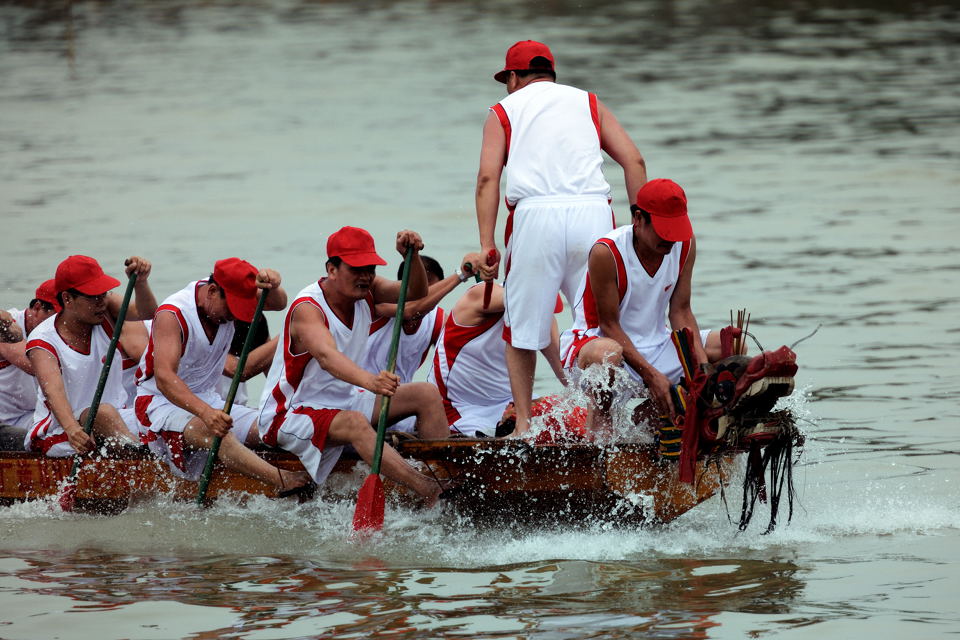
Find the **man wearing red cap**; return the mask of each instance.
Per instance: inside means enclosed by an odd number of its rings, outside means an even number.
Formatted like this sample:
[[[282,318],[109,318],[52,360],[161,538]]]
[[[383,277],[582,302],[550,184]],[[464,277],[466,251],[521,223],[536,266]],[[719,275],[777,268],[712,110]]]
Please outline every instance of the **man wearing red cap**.
[[[4,312],[10,318],[5,333],[13,333],[10,340],[0,341],[0,449],[7,450],[13,449],[22,450],[27,429],[32,426],[38,389],[33,368],[25,353],[26,337],[35,327],[61,309],[56,297],[54,279],[49,279],[36,288],[34,297],[25,309],[12,308]]]
[[[189,283],[185,288],[169,297],[159,306],[155,315],[147,348],[137,371],[136,415],[139,420],[141,440],[156,454],[167,461],[173,474],[196,481],[205,467],[208,451],[215,436],[222,438],[218,456],[225,466],[287,491],[304,486],[309,480],[305,474],[278,469],[261,458],[247,447],[259,444],[255,409],[235,404],[229,414],[223,411],[223,401],[216,388],[234,335],[234,318],[250,324],[253,319],[259,295],[266,295],[264,309],[283,310],[287,301],[279,273],[271,269],[258,269],[240,258],[226,258],[216,262],[210,278]]]
[[[536,351],[548,345],[555,297],[561,290],[571,305],[586,268],[587,255],[593,242],[614,227],[610,188],[602,173],[603,150],[623,168],[629,199],[647,180],[643,156],[611,112],[591,93],[556,83],[554,58],[546,44],[522,40],[508,50],[504,68],[493,77],[506,85],[508,96],[492,108],[484,127],[476,194],[476,206],[482,255],[494,255],[493,264],[480,266],[486,280],[498,275],[500,256],[494,237],[502,174],[506,168],[505,200],[510,213],[506,226],[505,282],[507,358],[517,413],[515,435],[528,430]]]
[[[416,415],[418,433],[425,438],[443,438],[449,434],[438,390],[427,382],[400,385],[397,375],[383,371],[376,374],[364,370],[358,363],[364,356],[376,303],[397,303],[401,283],[375,275],[375,267],[387,263],[376,252],[373,239],[366,230],[345,226],[330,236],[327,243],[326,277],[300,291],[287,311],[282,334],[261,400],[259,426],[264,443],[295,453],[317,484],[323,482],[338,459],[344,445],[350,444],[366,462],[372,463],[377,433],[370,427],[379,416],[380,396],[391,396],[388,423]],[[382,458],[383,475],[414,490],[430,504],[435,503],[442,486],[408,465],[395,450],[385,443]],[[419,235],[409,230],[398,233],[395,248],[403,256],[409,246],[414,249],[407,297],[414,301],[428,294],[427,277],[419,252],[423,245]]]
[[[47,456],[58,457],[91,451],[97,445],[93,434],[129,446],[137,446],[135,422],[124,410],[126,395],[123,387],[121,366],[111,366],[91,434],[85,433],[81,425],[94,397],[121,303],[120,297],[109,292],[121,283],[105,273],[94,258],[74,254],[59,264],[54,281],[57,301],[63,309],[42,322],[29,333],[25,349],[38,383],[33,424],[25,439],[25,449],[45,452]],[[135,322],[144,310],[149,314],[156,303],[147,281],[151,267],[149,262],[138,256],[126,260],[126,274],[137,274],[135,287],[136,297],[128,309],[127,316]],[[118,351],[122,351],[129,329],[125,322],[121,332]]]
[[[565,366],[582,369],[601,363],[624,367],[633,378],[643,383],[660,414],[675,414],[669,388],[680,380],[682,369],[665,320],[673,330],[688,327],[698,337],[692,346],[702,361],[714,361],[721,356],[719,332],[700,331],[690,305],[692,275],[697,247],[687,212],[687,201],[683,189],[671,180],[655,179],[648,182],[638,191],[631,224],[617,228],[597,241],[590,252],[588,272],[582,285],[582,295],[575,309],[575,325],[561,336],[561,352]],[[600,407],[598,430],[610,427],[610,394],[596,394]]]

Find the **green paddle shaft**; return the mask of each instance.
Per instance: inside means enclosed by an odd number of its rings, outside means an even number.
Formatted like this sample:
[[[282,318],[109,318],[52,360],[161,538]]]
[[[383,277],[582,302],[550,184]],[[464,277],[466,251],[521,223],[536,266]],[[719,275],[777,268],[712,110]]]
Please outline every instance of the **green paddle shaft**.
[[[106,353],[104,362],[90,408],[83,426],[84,433],[90,434],[97,414],[104,389],[109,375],[112,363],[136,280],[138,275],[134,272],[129,275],[128,283],[117,316],[112,336]],[[81,457],[78,453],[74,458],[68,481],[73,481],[80,466]]]
[[[388,355],[387,372],[394,373],[396,366],[396,361],[399,344],[400,334],[403,324],[403,315],[414,249],[412,247],[408,247],[405,255],[394,326]],[[388,413],[391,397],[383,396],[379,416],[375,449],[372,464],[372,474],[379,474]]]
[[[229,415],[242,377],[248,355],[261,318],[268,290],[262,290],[258,300],[256,310],[246,335],[228,393],[226,397],[223,412]],[[196,503],[202,505],[205,500],[214,465],[217,458],[222,438],[216,436],[213,440],[205,466],[199,482]]]

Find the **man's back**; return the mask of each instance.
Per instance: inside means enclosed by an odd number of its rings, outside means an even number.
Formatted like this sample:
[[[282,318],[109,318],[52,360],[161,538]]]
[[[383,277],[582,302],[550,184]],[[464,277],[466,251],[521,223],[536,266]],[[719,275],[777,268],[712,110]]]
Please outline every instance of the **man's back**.
[[[595,96],[576,88],[547,81],[534,82],[507,96],[494,109],[507,132],[506,197],[511,205],[526,197],[545,196],[600,195],[609,199],[610,188],[601,171],[603,160],[600,147],[599,120]]]

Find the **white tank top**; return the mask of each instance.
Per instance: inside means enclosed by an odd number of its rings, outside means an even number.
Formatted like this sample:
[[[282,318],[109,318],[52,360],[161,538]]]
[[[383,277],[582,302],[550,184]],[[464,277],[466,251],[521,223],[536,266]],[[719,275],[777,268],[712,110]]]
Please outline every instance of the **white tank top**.
[[[365,351],[373,313],[373,302],[370,296],[355,302],[352,327],[346,326],[336,315],[327,303],[320,284],[322,280],[302,289],[286,312],[282,339],[276,351],[261,398],[259,423],[264,442],[275,447],[277,431],[290,410],[302,405],[313,408],[352,409],[356,392],[355,386],[330,374],[307,352],[293,354],[290,333],[293,312],[300,304],[312,304],[320,310],[340,352],[355,363],[361,362]]]
[[[641,354],[647,349],[661,344],[671,334],[666,321],[669,304],[689,249],[689,242],[675,243],[670,252],[663,259],[656,273],[652,277],[643,267],[633,247],[633,224],[619,227],[597,241],[610,249],[616,265],[619,300],[619,324]],[[589,336],[602,336],[595,302],[588,273],[580,289],[581,293],[574,310],[575,319],[572,328],[562,334],[560,342],[560,352],[565,365],[570,366],[571,348],[575,342]]]
[[[0,357],[0,422],[12,423],[25,414],[34,410],[37,403],[37,384],[35,378],[12,363]],[[25,311],[12,308],[7,310],[21,329],[25,332]]]
[[[419,328],[411,335],[401,329],[396,364],[396,373],[402,383],[409,383],[425,360],[431,346],[437,342],[444,323],[444,310],[438,307],[420,322]],[[375,374],[386,369],[395,321],[395,317],[378,317],[371,325],[367,346],[367,350],[362,363],[364,369]]]
[[[506,366],[505,349],[506,343],[503,338],[503,314],[490,315],[478,326],[465,326],[458,324],[450,312],[439,338],[428,380],[437,386],[441,393],[449,424],[453,425],[461,416],[456,405],[489,406],[509,402],[512,398]]]
[[[512,207],[521,199],[536,196],[563,196],[599,195],[610,200],[610,187],[602,173],[603,160],[600,144],[600,127],[596,96],[576,88],[545,81],[532,83],[509,95],[491,109],[498,117],[505,131],[507,144],[506,167],[506,201]]]
[[[228,322],[219,326],[212,342],[208,339],[201,322],[197,305],[197,296],[201,287],[207,284],[207,279],[190,283],[180,291],[168,297],[157,309],[155,316],[161,313],[172,313],[178,321],[182,335],[181,354],[177,374],[191,391],[206,402],[216,398],[216,386],[221,376],[226,356],[234,336],[234,322]],[[153,359],[154,343],[153,331],[151,326],[149,342],[137,370],[137,396],[162,396],[156,384]]]
[[[67,397],[75,417],[90,406],[97,387],[112,334],[112,328],[108,322],[93,327],[90,342],[89,353],[81,352],[68,345],[61,337],[55,326],[56,316],[51,316],[35,328],[30,334],[26,347],[27,352],[36,349],[44,349],[56,358],[60,369]],[[28,441],[47,438],[64,432],[48,407],[42,390],[38,389],[35,403],[34,426],[28,435]],[[122,381],[121,353],[117,350],[101,398],[101,404],[109,404],[119,409],[125,406],[126,395]]]

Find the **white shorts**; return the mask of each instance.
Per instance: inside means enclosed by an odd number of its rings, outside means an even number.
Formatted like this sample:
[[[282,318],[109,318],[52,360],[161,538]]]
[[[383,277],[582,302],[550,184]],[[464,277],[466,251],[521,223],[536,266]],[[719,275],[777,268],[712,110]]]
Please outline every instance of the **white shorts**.
[[[589,251],[597,239],[610,232],[615,225],[609,201],[603,196],[526,197],[519,202],[510,219],[505,262],[505,339],[513,346],[521,349],[538,350],[548,346],[557,294],[562,291],[572,311],[576,294],[585,276]]]
[[[59,423],[51,413],[49,417],[50,422],[45,431],[48,435],[40,439],[31,439],[32,428],[28,430],[27,434],[24,440],[24,447],[25,451],[38,450],[43,451],[47,457],[66,457],[76,455],[76,451],[70,444],[66,435]],[[117,410],[134,440],[138,438],[139,425],[134,412],[133,408],[122,408]],[[81,417],[86,408],[75,413],[75,418],[82,424]]]
[[[137,402],[137,414],[141,441],[145,443],[155,455],[166,461],[170,470],[175,476],[194,481],[199,479],[207,462],[208,450],[196,450],[188,448],[183,439],[183,431],[195,415],[169,402],[162,396],[139,396]],[[258,411],[244,406],[232,405],[230,413],[234,423],[231,432],[240,442],[244,443],[257,418]],[[144,402],[142,398],[150,398],[150,402]]]
[[[340,411],[357,411],[371,421],[377,395],[357,387],[350,407],[346,409],[307,406],[302,404],[289,410],[276,431],[277,446],[297,456],[315,483],[321,484],[329,475],[344,449],[344,445],[327,446],[327,436],[330,424]],[[265,436],[269,425],[260,425],[261,437]]]
[[[451,403],[461,416],[450,427],[451,433],[459,433],[471,438],[476,436],[476,431],[481,431],[488,436],[492,436],[496,430],[496,426],[500,421],[507,406],[512,401],[509,399],[503,402],[491,405],[463,405],[453,401]]]

